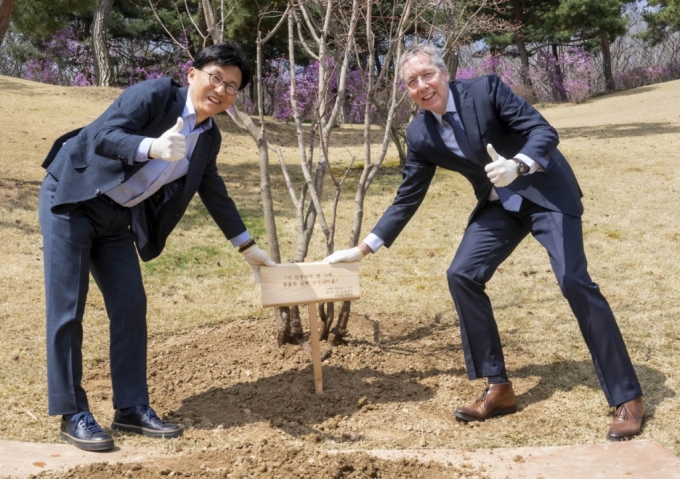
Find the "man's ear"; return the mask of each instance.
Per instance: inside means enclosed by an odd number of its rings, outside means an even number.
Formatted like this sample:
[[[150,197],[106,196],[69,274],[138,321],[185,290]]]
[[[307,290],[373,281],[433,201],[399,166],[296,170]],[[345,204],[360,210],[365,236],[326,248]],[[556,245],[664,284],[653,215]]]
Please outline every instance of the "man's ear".
[[[188,84],[192,84],[196,74],[196,70],[194,67],[190,67],[187,73],[187,82]]]

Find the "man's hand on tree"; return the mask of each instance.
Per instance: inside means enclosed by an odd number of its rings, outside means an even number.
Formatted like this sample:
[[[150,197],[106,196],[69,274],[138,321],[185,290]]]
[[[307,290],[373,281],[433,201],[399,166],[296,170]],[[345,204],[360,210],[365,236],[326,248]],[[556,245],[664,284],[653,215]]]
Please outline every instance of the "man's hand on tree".
[[[176,125],[165,132],[158,138],[153,141],[150,147],[148,155],[151,158],[161,159],[171,162],[179,161],[184,158],[186,153],[186,143],[184,135],[180,133],[183,127],[183,121],[181,117],[178,117]]]
[[[518,177],[517,168],[517,162],[513,160],[509,160],[498,154],[490,143],[487,147],[488,153],[494,162],[485,165],[485,171],[487,172],[487,176],[496,187],[503,187],[507,186]]]

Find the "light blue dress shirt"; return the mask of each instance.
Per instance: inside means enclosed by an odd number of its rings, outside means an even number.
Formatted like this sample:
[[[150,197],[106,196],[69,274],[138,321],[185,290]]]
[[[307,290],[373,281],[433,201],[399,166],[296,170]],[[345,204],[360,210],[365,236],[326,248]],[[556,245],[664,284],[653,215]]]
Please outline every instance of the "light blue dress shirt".
[[[143,201],[155,193],[164,185],[172,182],[186,175],[188,171],[191,158],[200,134],[212,128],[212,118],[207,119],[196,127],[196,112],[190,98],[188,98],[181,117],[184,124],[180,133],[185,136],[186,146],[185,157],[178,161],[172,162],[160,159],[149,159],[148,154],[151,144],[156,138],[145,138],[138,147],[135,161],[140,163],[145,162],[145,166],[140,169],[126,181],[104,193],[110,198],[117,203],[125,207],[131,207]],[[251,235],[246,231],[229,241],[236,247],[250,239]]]

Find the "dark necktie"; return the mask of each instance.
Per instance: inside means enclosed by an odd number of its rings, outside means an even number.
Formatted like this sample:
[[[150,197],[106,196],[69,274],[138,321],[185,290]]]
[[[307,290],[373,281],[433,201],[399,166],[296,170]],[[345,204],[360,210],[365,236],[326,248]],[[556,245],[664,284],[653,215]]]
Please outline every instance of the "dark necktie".
[[[452,127],[458,145],[464,156],[469,160],[481,166],[483,166],[474,153],[468,137],[462,126],[455,118],[452,112],[446,112],[441,118]],[[503,207],[508,211],[517,212],[521,209],[522,197],[508,187],[494,187]]]

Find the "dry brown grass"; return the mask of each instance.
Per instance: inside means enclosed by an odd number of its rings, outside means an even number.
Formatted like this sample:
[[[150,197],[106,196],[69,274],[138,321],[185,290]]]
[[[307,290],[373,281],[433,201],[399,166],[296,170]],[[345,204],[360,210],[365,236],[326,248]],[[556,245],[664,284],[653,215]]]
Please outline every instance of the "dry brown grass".
[[[591,274],[612,305],[645,391],[648,416],[642,437],[654,439],[680,455],[680,435],[676,427],[680,411],[679,384],[680,242],[680,174],[676,164],[680,147],[679,82],[671,82],[603,97],[578,106],[548,106],[538,107],[561,134],[561,149],[574,169],[585,195],[584,233]],[[39,166],[53,139],[69,129],[87,123],[103,111],[118,94],[116,90],[64,88],[0,77],[0,109],[5,127],[0,142],[4,154],[0,167],[0,343],[0,439],[55,441],[56,419],[47,417],[44,353],[44,317],[41,240],[37,218],[37,195],[44,172]],[[475,434],[454,434],[449,447],[468,447],[573,444],[601,441],[610,418],[573,315],[559,291],[543,249],[530,238],[521,244],[488,286],[506,348],[508,367],[520,395],[537,385],[551,384],[551,396],[526,405],[522,421],[499,420],[493,428],[484,426]],[[456,320],[444,274],[458,244],[474,200],[471,189],[462,177],[440,170],[421,209],[392,248],[366,260],[361,264],[363,299],[354,304],[354,314],[421,324]],[[250,270],[214,225],[198,200],[194,202],[160,258],[143,266],[149,302],[149,331],[179,335],[198,326],[248,318],[270,321],[271,312],[260,307],[258,289],[253,285]],[[256,152],[251,138],[220,117],[224,138],[219,163],[230,191],[254,234],[263,237]],[[100,293],[93,282],[86,310],[84,355],[86,367],[108,361],[107,321]],[[366,202],[364,233],[368,232],[392,199],[401,176],[396,168],[387,167],[370,189]],[[291,257],[295,239],[295,216],[278,168],[274,167],[277,219],[284,260]],[[332,158],[347,164],[349,153],[362,155],[361,128],[349,125],[336,132]],[[343,197],[338,219],[337,248],[343,248],[348,236],[356,177],[352,177]],[[298,161],[292,125],[271,123],[272,141],[283,145],[291,165]],[[468,400],[479,387],[456,376],[441,387],[453,401]],[[318,259],[324,256],[324,237],[317,229],[310,256]],[[451,368],[463,365],[459,352],[450,353]]]

